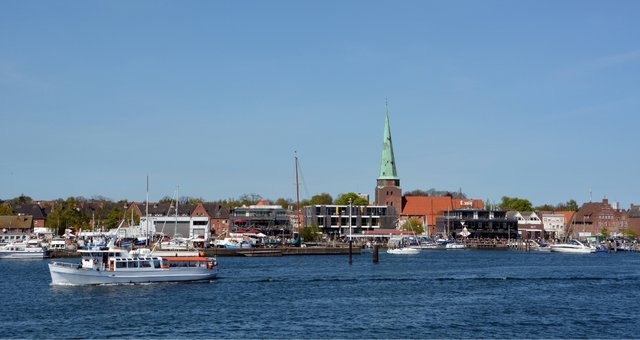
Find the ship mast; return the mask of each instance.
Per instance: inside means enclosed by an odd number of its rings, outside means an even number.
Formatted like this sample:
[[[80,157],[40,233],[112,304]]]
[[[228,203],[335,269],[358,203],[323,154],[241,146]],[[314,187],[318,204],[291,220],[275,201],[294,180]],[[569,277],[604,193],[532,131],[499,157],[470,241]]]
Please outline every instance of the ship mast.
[[[297,223],[298,234],[300,232],[301,222],[300,209],[299,188],[298,167],[298,162],[297,151],[294,151],[295,157],[294,155],[295,161],[295,169],[296,189],[296,203]]]

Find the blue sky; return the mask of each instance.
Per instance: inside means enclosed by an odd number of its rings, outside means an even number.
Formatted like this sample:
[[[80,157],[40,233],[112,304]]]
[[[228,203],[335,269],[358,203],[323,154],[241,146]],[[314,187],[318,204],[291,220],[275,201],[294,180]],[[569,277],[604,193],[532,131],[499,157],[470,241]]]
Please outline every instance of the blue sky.
[[[640,201],[638,189],[639,162],[637,157],[640,96],[640,1],[411,1],[0,1],[0,113],[4,154],[0,177],[0,200],[25,195],[44,200],[77,196],[144,201],[148,176],[151,201],[176,194],[214,201],[256,193],[267,199],[296,198],[294,156],[297,151],[301,169],[300,194],[303,199],[326,191],[334,197],[350,191],[373,195],[380,164],[386,99],[389,111],[397,168],[403,190],[461,190],[470,197],[498,202],[502,196],[528,198],[534,205],[607,198],[625,208]]]

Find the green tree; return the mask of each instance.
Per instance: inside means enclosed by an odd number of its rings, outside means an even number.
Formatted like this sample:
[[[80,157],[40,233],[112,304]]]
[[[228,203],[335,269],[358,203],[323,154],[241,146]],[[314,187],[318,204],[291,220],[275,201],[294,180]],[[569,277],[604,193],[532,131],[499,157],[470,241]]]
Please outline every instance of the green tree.
[[[400,229],[415,232],[415,234],[421,234],[425,232],[424,227],[422,221],[418,219],[414,218],[411,218],[405,222]]]
[[[87,217],[83,215],[78,205],[75,198],[71,197],[66,200],[57,200],[54,204],[51,211],[47,217],[47,221],[48,227],[56,230],[57,235],[63,235],[66,229],[78,230],[76,229],[84,228],[89,225]]]
[[[350,198],[351,200],[351,204],[354,205],[368,205],[369,203],[366,199],[353,192],[349,192],[351,193],[346,193],[341,195],[335,200],[335,204],[338,205],[348,205],[349,203]]]
[[[278,198],[275,202],[274,204],[280,206],[284,209],[289,209],[287,208],[292,207],[295,211],[296,207],[296,203],[295,205],[290,199],[281,198]]]
[[[314,225],[312,226],[304,227],[300,229],[300,236],[303,241],[308,242],[317,242],[321,240],[322,240],[322,235],[318,226]]]
[[[565,210],[566,209],[568,211],[578,211],[579,209],[579,207],[576,201],[572,199],[568,201],[567,201]]]
[[[309,205],[329,205],[333,203],[333,199],[331,195],[327,193],[323,193],[312,196]]]
[[[515,197],[511,198],[512,197],[503,196],[502,201],[500,205],[500,210],[513,210],[521,212],[528,212],[533,211],[532,203],[528,200]]]
[[[0,216],[8,216],[13,215],[13,211],[11,207],[8,203],[2,203],[4,204],[0,204]]]

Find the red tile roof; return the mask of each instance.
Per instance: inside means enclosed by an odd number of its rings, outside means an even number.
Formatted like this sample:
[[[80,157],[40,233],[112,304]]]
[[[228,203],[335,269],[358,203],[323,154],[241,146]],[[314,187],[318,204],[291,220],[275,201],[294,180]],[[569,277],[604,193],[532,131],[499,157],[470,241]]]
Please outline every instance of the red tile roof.
[[[401,215],[414,217],[415,216],[427,216],[428,221],[428,225],[435,225],[436,221],[436,217],[441,216],[447,211],[459,209],[483,209],[484,204],[482,200],[472,199],[454,199],[449,196],[405,196],[405,203]]]

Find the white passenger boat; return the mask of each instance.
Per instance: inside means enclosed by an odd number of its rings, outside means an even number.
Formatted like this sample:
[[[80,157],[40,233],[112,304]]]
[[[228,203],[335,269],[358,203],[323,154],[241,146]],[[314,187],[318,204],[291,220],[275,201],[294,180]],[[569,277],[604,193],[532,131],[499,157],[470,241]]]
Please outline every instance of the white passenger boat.
[[[553,244],[549,246],[551,252],[570,253],[584,254],[587,253],[596,253],[596,248],[592,247],[586,245],[577,240],[571,240],[565,243]]]
[[[203,281],[215,279],[218,271],[217,262],[214,257],[199,256],[156,256],[150,250],[130,252],[125,249],[115,248],[112,240],[108,246],[77,250],[82,255],[80,264],[61,262],[52,262],[48,264],[53,285],[89,285],[112,284],[127,284],[161,282]]]
[[[10,243],[0,247],[0,259],[43,259],[49,257],[49,251],[45,248],[37,246],[31,246],[25,243]]]

